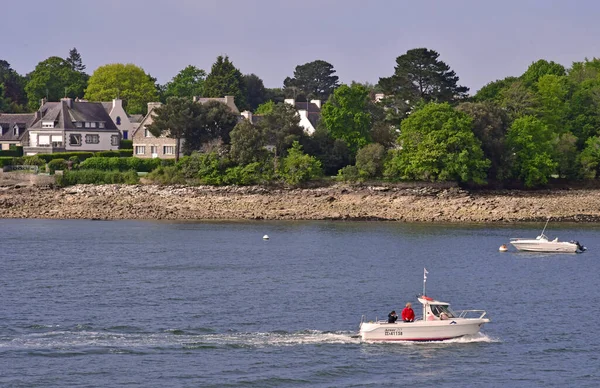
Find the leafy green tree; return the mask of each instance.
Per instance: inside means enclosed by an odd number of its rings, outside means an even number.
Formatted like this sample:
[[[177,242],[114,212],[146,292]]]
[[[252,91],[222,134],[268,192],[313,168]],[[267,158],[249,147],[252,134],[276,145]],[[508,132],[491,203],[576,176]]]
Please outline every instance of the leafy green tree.
[[[264,115],[262,119],[257,125],[260,130],[264,133],[266,141],[266,145],[275,147],[275,152],[276,156],[285,156],[287,149],[291,147],[293,141],[299,141],[305,136],[303,128],[299,125],[300,119],[294,107],[289,104],[281,103],[274,106],[272,111]]]
[[[285,182],[291,185],[297,185],[299,184],[321,176],[322,175],[321,162],[314,157],[306,154],[302,152],[302,147],[298,141],[294,141],[291,148],[288,151],[288,155],[283,160],[281,171],[281,174]]]
[[[69,55],[66,59],[66,60],[70,65],[72,69],[73,70],[82,73],[84,73],[86,66],[83,64],[81,56],[75,47],[69,51]]]
[[[555,146],[555,151],[554,158],[558,164],[557,168],[558,176],[569,179],[577,179],[580,173],[579,164],[577,159],[579,155],[577,145],[577,138],[569,132],[561,133]]]
[[[251,163],[264,161],[267,157],[265,137],[261,130],[253,125],[247,120],[243,120],[236,125],[230,134],[231,138],[231,142],[230,157],[236,162],[241,165],[247,165]]]
[[[278,103],[283,103],[286,97],[285,94],[284,90],[281,88],[266,88],[265,91],[265,101],[272,101],[277,104]]]
[[[493,102],[488,101],[481,103],[462,103],[457,106],[456,111],[465,113],[473,119],[473,125],[472,130],[474,134],[481,142],[481,146],[485,157],[490,160],[490,168],[488,172],[488,177],[492,179],[497,179],[502,174],[501,171],[504,164],[505,146],[505,139],[510,122],[508,116],[505,111]]]
[[[396,58],[395,74],[387,78],[380,78],[379,85],[386,95],[395,96],[396,100],[403,102],[408,101],[408,106],[413,106],[418,101],[453,102],[467,98],[468,87],[458,85],[459,78],[446,63],[440,60],[438,52],[424,48],[415,48]]]
[[[511,170],[510,169],[511,177],[521,180],[528,187],[533,187],[546,184],[551,175],[555,173],[558,163],[553,159],[556,136],[544,123],[535,117],[531,116],[523,116],[514,121],[508,131],[506,140]]]
[[[588,138],[600,135],[600,80],[594,79],[589,79],[575,85],[571,96],[567,104],[568,110],[568,119],[565,124],[566,130],[574,134],[578,139],[578,147],[582,148]]]
[[[254,74],[248,74],[243,76],[244,81],[246,86],[246,100],[250,110],[252,111],[256,110],[259,106],[267,101],[267,92],[263,84],[263,80]]]
[[[270,100],[261,104],[256,108],[255,113],[256,114],[260,115],[264,115],[269,113],[272,112],[276,104],[271,100]]]
[[[560,76],[552,74],[548,74],[540,77],[536,85],[537,93],[537,99],[539,102],[539,115],[543,122],[550,127],[551,130],[557,133],[565,132],[565,125],[568,118],[568,100],[570,92],[570,86],[566,76]]]
[[[10,106],[10,102],[5,96],[5,90],[4,86],[1,82],[0,85],[0,113],[4,113],[8,111]]]
[[[536,84],[541,77],[545,75],[553,75],[562,76],[566,75],[566,70],[563,66],[552,61],[549,62],[545,60],[538,60],[530,65],[523,75],[520,77],[526,87],[531,88],[536,88]]]
[[[593,179],[597,178],[600,174],[600,137],[596,136],[592,136],[586,140],[584,149],[579,155],[578,160],[581,167],[580,173],[582,178],[587,179]]]
[[[108,64],[97,68],[89,79],[88,86],[85,92],[85,99],[92,101],[109,101],[117,97],[122,99],[124,108],[129,114],[142,114],[146,112],[147,108],[147,102],[158,101],[158,94],[153,79],[141,68],[133,64],[117,64]]]
[[[367,111],[369,91],[361,85],[357,84],[351,87],[343,85],[336,89],[332,97],[323,107],[321,111],[322,121],[332,136],[334,138],[343,140],[354,153],[360,148],[364,146],[370,142],[371,116]]]
[[[410,179],[440,181],[450,180],[460,182],[473,182],[479,184],[485,183],[487,170],[490,164],[489,160],[485,158],[480,142],[472,132],[472,120],[468,115],[456,111],[448,104],[429,103],[419,110],[413,113],[402,122],[400,135],[398,141],[402,149],[393,153],[393,157],[386,164],[385,175],[392,179]]]
[[[306,153],[315,157],[321,162],[324,173],[330,176],[337,174],[339,169],[354,163],[354,155],[350,150],[344,140],[340,139],[336,139],[332,137],[324,126],[320,123],[313,134],[308,137],[303,137],[302,144]]]
[[[386,154],[386,151],[383,145],[376,143],[371,143],[358,150],[356,157],[356,166],[358,169],[360,176],[368,178],[373,178],[382,176]]]
[[[516,77],[507,77],[503,79],[491,82],[482,87],[475,95],[473,98],[473,102],[494,101],[498,102],[501,98],[501,94],[503,90],[508,88],[512,84],[519,79]]]
[[[287,77],[284,81],[284,90],[288,97],[301,98],[308,100],[313,99],[318,99],[326,101],[328,98],[338,86],[338,76],[334,75],[335,71],[333,65],[323,60],[316,60],[311,62],[296,66],[293,78]]]
[[[184,97],[191,98],[195,96],[203,96],[204,84],[206,76],[206,72],[203,70],[191,65],[189,65],[183,69],[165,85],[163,94],[165,98],[172,97]]]
[[[228,56],[218,56],[216,61],[212,66],[211,71],[206,78],[204,85],[204,97],[215,97],[234,96],[235,102],[237,106],[240,110],[245,110],[248,106],[246,99],[246,85],[241,72],[233,65]]]
[[[538,113],[539,103],[533,91],[527,88],[523,82],[519,80],[512,83],[500,92],[500,106],[506,110],[511,120],[528,115],[534,115]]]
[[[571,82],[578,84],[588,80],[598,79],[598,75],[600,74],[600,59],[596,58],[589,60],[586,58],[584,62],[574,62],[571,67],[568,71],[568,76]]]
[[[163,136],[176,139],[176,151],[175,149],[176,160],[179,160],[181,145],[181,140],[189,136],[189,133],[198,127],[201,105],[192,101],[188,98],[176,97],[170,97],[164,105],[154,109],[153,122],[145,128],[156,137]]]
[[[66,96],[73,98],[82,97],[86,84],[87,76],[80,72],[73,70],[71,64],[64,59],[59,57],[53,56],[37,64],[33,72],[29,74],[29,80],[25,87],[29,103],[29,109],[36,110],[39,106],[40,99],[47,97],[48,101],[57,101]]]
[[[0,99],[3,95],[5,99],[5,112],[13,112],[17,113],[23,111],[27,103],[27,98],[24,87],[25,83],[25,79],[14,70],[13,70],[8,62],[4,60],[0,60],[0,83],[3,87],[3,94],[0,94]]]

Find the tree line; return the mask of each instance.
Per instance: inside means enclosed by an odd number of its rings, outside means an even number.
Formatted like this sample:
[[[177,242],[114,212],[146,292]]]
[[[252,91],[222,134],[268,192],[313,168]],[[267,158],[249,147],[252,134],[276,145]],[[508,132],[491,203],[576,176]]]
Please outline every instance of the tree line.
[[[267,89],[256,74],[243,75],[226,56],[218,56],[209,73],[190,64],[164,85],[158,85],[155,79],[135,65],[113,64],[101,66],[89,77],[76,49],[71,50],[67,59],[52,57],[38,64],[33,72],[23,77],[14,72],[6,61],[0,61],[0,111],[15,112],[36,109],[41,98],[56,100],[63,96],[99,101],[122,97],[129,113],[144,113],[146,102],[159,100],[166,103],[157,112],[157,120],[149,128],[155,135],[164,134],[186,141],[180,146],[186,156],[200,150],[212,155],[210,162],[227,168],[253,166],[253,175],[263,170],[275,175],[291,151],[311,173],[301,179],[309,179],[324,174],[351,181],[382,179],[390,181],[407,180],[450,180],[472,185],[507,184],[534,187],[543,186],[554,178],[573,180],[595,179],[600,168],[600,60],[595,58],[573,63],[570,69],[546,59],[534,62],[520,75],[490,82],[471,97],[467,88],[459,84],[459,78],[434,50],[419,47],[397,56],[394,74],[380,78],[377,84],[340,84],[331,63],[320,60],[297,66],[292,76],[285,79],[281,88]],[[294,108],[281,102],[291,97],[301,101],[321,99],[324,103],[316,132],[309,136],[302,129]],[[240,122],[219,103],[200,105],[191,103],[191,96],[219,97],[233,95],[240,110],[248,109],[256,113],[260,120]]]

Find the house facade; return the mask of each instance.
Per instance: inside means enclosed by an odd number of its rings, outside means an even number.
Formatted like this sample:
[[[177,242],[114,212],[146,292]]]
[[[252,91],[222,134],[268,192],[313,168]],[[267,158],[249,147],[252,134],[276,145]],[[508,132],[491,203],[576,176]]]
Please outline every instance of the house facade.
[[[64,97],[60,102],[44,102],[36,113],[34,122],[28,127],[26,135],[22,140],[24,155],[33,155],[42,153],[88,151],[92,152],[118,149],[121,138],[120,132],[106,111],[102,103],[96,102],[79,101]]]
[[[36,117],[36,113],[28,113],[26,114],[0,114],[0,148],[3,150],[8,150],[12,146],[21,145],[23,138],[26,134],[26,129],[34,123]]]
[[[300,122],[299,125],[304,128],[304,130],[307,134],[312,135],[315,131],[320,120],[321,116],[321,100],[312,100],[304,102],[298,102],[293,99],[285,99],[284,102],[293,106],[296,110],[300,118]]]
[[[137,115],[131,116],[126,113],[123,107],[121,99],[113,99],[112,102],[101,102],[110,117],[121,134],[123,140],[129,139],[133,132],[136,127],[136,121],[139,122],[143,116]]]
[[[154,110],[162,105],[160,102],[150,102],[148,105],[148,112],[135,129],[131,138],[133,143],[133,156],[141,158],[151,158],[172,159],[176,157],[176,139],[167,136],[163,134],[157,137],[150,133],[147,128],[153,121]],[[233,96],[226,96],[222,98],[202,98],[194,97],[192,101],[203,104],[209,101],[217,101],[223,103],[229,107],[234,113],[239,114],[239,110],[235,104]],[[180,156],[182,156],[182,151],[185,139],[180,139]]]

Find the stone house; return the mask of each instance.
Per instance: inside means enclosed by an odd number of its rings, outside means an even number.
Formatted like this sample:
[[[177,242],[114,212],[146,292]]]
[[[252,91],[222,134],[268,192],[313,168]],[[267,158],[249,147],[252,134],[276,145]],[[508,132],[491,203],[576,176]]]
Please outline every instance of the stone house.
[[[40,109],[34,113],[35,117],[33,122],[27,129],[26,134],[22,139],[25,155],[33,155],[42,153],[88,151],[93,152],[119,149],[121,137],[120,132],[100,102],[77,101],[70,98],[64,98],[57,102],[47,102],[43,100]]]
[[[36,118],[36,113],[16,114],[0,114],[0,145],[2,150],[6,150],[10,149],[10,146],[17,145],[21,145],[23,138],[26,134],[27,128],[32,125]]]
[[[148,105],[148,112],[139,123],[137,128],[135,129],[131,138],[133,142],[133,155],[140,158],[152,158],[171,159],[175,158],[176,143],[176,139],[167,137],[165,134],[158,137],[151,134],[146,128],[148,125],[152,124],[153,110],[162,105],[160,102],[150,102]],[[192,101],[203,104],[209,101],[218,101],[225,104],[235,113],[239,114],[239,110],[235,104],[233,96],[226,96],[222,98],[202,98],[194,97]],[[180,158],[182,155],[181,151],[185,139],[181,139],[180,146]]]

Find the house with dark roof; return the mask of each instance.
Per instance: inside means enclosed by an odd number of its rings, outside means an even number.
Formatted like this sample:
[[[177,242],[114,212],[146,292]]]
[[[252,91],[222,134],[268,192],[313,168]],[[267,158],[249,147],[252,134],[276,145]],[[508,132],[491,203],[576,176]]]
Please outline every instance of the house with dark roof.
[[[121,138],[121,134],[105,109],[102,103],[74,100],[70,98],[64,98],[57,102],[44,102],[36,113],[36,118],[33,124],[28,127],[27,134],[23,140],[24,155],[33,155],[39,153],[47,153],[62,152],[118,150]]]
[[[18,114],[4,114],[0,113],[0,145],[2,150],[8,150],[13,145],[21,145],[23,137],[25,136],[27,128],[35,121],[36,115],[35,113]]]
[[[321,118],[321,100],[312,100],[304,102],[298,102],[293,99],[285,99],[284,102],[293,106],[294,106],[297,112],[300,117],[300,121],[299,125],[304,128],[304,130],[307,134],[311,135],[314,133]]]
[[[133,144],[133,155],[140,158],[150,158],[175,159],[176,139],[168,137],[165,133],[157,137],[153,135],[145,128],[153,122],[154,109],[163,105],[159,102],[148,102],[148,112],[144,118],[140,121],[136,129],[135,128],[131,137]],[[228,106],[232,112],[239,114],[239,110],[235,104],[233,96],[226,96],[222,98],[209,98],[193,97],[193,101],[197,103],[202,104],[212,101],[218,101]],[[181,139],[180,145],[182,151],[185,139]],[[182,155],[180,150],[180,157]]]

